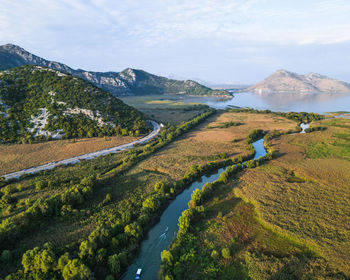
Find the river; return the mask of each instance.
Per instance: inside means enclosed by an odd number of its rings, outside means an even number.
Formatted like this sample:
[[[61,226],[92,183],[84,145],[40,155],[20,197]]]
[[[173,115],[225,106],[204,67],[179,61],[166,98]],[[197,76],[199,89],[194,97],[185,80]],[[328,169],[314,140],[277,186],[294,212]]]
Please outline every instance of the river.
[[[136,258],[128,268],[122,279],[128,280],[131,279],[135,279],[137,269],[142,268],[142,275],[141,279],[148,280],[153,280],[157,279],[157,275],[160,268],[161,262],[160,256],[162,251],[168,248],[175,236],[178,229],[178,220],[184,210],[188,209],[188,202],[190,201],[192,192],[196,189],[200,189],[208,182],[213,182],[218,179],[221,173],[227,169],[225,168],[221,168],[214,173],[203,176],[194,182],[173,200],[162,214],[159,221],[148,233],[145,237],[142,243],[138,254]],[[255,150],[254,160],[267,154],[264,146],[264,139],[261,139],[254,142],[253,146]]]

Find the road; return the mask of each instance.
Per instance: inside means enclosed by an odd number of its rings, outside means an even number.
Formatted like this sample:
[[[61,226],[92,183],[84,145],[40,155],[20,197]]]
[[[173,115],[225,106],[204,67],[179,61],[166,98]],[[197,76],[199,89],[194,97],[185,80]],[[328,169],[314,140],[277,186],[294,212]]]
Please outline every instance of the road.
[[[18,178],[23,175],[28,174],[33,174],[42,171],[52,169],[58,166],[63,165],[70,165],[78,163],[82,160],[86,160],[96,158],[100,156],[104,156],[108,154],[115,153],[128,149],[132,148],[136,144],[142,144],[147,142],[159,134],[161,128],[159,124],[150,120],[146,121],[153,126],[153,131],[148,135],[135,141],[129,143],[114,147],[97,151],[66,159],[49,163],[35,167],[30,168],[11,173],[0,176],[7,180],[15,178]]]

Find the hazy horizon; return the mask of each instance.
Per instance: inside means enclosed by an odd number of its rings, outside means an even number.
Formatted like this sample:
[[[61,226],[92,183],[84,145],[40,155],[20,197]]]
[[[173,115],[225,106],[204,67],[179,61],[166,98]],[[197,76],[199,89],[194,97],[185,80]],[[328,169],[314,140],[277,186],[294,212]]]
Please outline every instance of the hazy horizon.
[[[315,72],[350,83],[349,63],[350,35],[350,2],[345,0],[297,1],[290,3],[264,0],[204,1],[194,0],[189,3],[183,0],[171,1],[144,1],[128,0],[118,3],[108,0],[73,1],[63,0],[46,1],[38,0],[16,2],[9,0],[0,0],[0,44],[13,43],[43,58],[64,63],[71,67],[95,71],[120,71],[128,67],[144,70],[157,75],[179,77],[198,80],[213,84],[253,84],[281,68],[301,74]]]

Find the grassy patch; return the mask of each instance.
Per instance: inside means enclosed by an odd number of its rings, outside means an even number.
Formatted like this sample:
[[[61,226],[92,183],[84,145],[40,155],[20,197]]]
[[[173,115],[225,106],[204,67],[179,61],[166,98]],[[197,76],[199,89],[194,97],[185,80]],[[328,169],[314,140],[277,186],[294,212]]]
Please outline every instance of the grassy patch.
[[[117,136],[113,136],[105,139],[103,138],[91,138],[72,140],[58,140],[46,142],[30,144],[26,144],[0,145],[0,174],[4,174],[43,164],[50,162],[64,159],[116,146],[131,142],[137,139],[136,137],[123,136],[125,137]]]
[[[246,171],[240,179],[236,193],[245,199],[254,203],[262,220],[273,229],[308,244],[323,256],[333,268],[337,268],[348,274],[350,270],[350,226],[350,191],[349,187],[350,177],[350,149],[348,136],[350,131],[349,120],[333,120],[321,121],[320,123],[327,126],[327,130],[303,135],[286,135],[277,140],[273,141],[273,148],[279,150],[280,157],[263,166]]]

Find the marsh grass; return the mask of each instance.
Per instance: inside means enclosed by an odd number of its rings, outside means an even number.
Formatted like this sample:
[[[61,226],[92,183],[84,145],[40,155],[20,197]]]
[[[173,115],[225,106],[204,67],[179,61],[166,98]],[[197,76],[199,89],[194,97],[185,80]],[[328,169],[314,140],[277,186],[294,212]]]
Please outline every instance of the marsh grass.
[[[338,119],[329,121],[321,121],[320,123],[327,126],[328,130],[304,135],[286,135],[273,142],[273,148],[278,150],[282,156],[258,168],[246,170],[240,179],[235,193],[246,201],[254,204],[259,214],[260,222],[276,231],[289,236],[293,239],[306,244],[314,251],[325,258],[333,268],[337,268],[349,275],[350,267],[350,192],[349,184],[350,178],[349,120]]]

